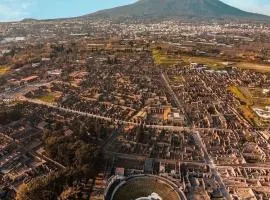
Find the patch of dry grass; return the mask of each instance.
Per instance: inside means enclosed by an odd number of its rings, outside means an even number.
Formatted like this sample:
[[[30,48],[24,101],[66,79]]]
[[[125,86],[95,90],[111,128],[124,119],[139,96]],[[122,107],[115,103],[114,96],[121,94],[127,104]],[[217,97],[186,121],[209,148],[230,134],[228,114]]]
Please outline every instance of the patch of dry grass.
[[[245,103],[245,104],[250,106],[251,105],[253,104],[252,99],[250,97],[249,98],[247,94],[243,92],[241,88],[234,85],[233,85],[229,87],[229,91],[231,91],[236,97],[237,98],[241,101]]]
[[[257,71],[263,73],[270,73],[270,65],[264,64],[249,63],[247,62],[239,62],[241,63],[237,63],[237,67],[241,68],[242,69],[247,69]]]
[[[262,119],[253,111],[252,107],[264,107],[268,105],[270,105],[270,98],[264,98],[258,97],[254,98],[252,94],[253,94],[252,89],[251,90],[248,88],[241,88],[234,85],[230,87],[229,88],[229,89],[235,96],[237,98],[242,102],[242,105],[240,107],[241,110],[243,115],[247,121],[248,120],[251,124],[253,124],[257,126],[261,126],[263,123]],[[255,90],[258,91],[258,88]]]
[[[209,57],[203,56],[199,56],[179,55],[167,55],[161,50],[155,48],[155,49],[152,50],[152,55],[156,63],[156,64],[160,65],[171,66],[180,62],[193,63],[197,63],[204,64],[208,66],[213,69],[221,69],[227,66],[224,64],[225,60],[221,58]],[[243,69],[252,70],[263,73],[270,73],[270,64],[262,64],[247,62],[236,62],[236,67]]]
[[[4,66],[0,66],[0,75],[4,75],[8,73],[10,69],[10,67]]]
[[[44,95],[37,97],[38,100],[48,103],[55,103],[59,97],[59,95],[55,93],[51,92],[49,93],[48,93]]]
[[[152,51],[152,55],[154,59],[156,64],[159,65],[164,65],[168,67],[172,66],[180,62],[182,62],[182,60],[177,58],[175,58],[171,56],[167,55],[160,50],[156,49],[153,49]]]

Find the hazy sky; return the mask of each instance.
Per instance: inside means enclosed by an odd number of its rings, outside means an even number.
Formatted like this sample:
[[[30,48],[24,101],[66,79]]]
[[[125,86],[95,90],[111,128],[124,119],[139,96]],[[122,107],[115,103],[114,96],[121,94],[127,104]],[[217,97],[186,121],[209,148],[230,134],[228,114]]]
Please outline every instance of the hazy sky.
[[[137,0],[0,0],[0,21],[7,21],[20,20],[24,18],[30,18],[43,19],[48,18],[67,17],[78,16],[89,13],[106,8],[110,8],[135,2]],[[270,0],[221,0],[224,2],[247,11],[250,11],[270,15]]]

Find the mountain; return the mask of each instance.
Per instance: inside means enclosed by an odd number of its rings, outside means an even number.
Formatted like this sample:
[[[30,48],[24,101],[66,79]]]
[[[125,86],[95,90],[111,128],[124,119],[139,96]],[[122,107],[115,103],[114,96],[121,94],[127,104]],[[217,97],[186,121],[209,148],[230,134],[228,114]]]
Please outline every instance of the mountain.
[[[32,18],[25,18],[20,21],[22,22],[37,22],[39,20]]]
[[[265,20],[269,20],[270,18],[269,16],[247,12],[241,10],[234,7],[228,5],[224,3],[219,0],[140,0],[132,4],[128,5],[105,10],[101,11],[88,15],[88,17],[96,17],[125,18],[133,17],[140,18],[158,18],[158,19],[175,17],[182,18],[188,18],[192,17],[199,18],[229,18],[244,19]]]

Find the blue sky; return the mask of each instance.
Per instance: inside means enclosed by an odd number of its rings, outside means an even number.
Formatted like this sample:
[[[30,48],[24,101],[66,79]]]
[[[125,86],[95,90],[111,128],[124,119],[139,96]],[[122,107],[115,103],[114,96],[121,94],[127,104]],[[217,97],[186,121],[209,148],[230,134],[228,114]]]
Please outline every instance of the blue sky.
[[[50,18],[67,17],[78,16],[96,11],[102,9],[114,7],[131,3],[135,2],[137,0],[0,0],[0,21],[9,21],[20,20],[24,18],[30,18],[43,19]],[[247,11],[249,11],[266,14],[270,15],[270,0],[221,0],[224,2]]]

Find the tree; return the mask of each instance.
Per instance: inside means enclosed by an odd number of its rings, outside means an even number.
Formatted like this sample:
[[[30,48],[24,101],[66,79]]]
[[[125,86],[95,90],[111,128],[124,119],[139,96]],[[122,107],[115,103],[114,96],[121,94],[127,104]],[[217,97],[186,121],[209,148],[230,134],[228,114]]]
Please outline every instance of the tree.
[[[7,80],[2,76],[0,76],[0,86],[2,86],[7,83]]]

